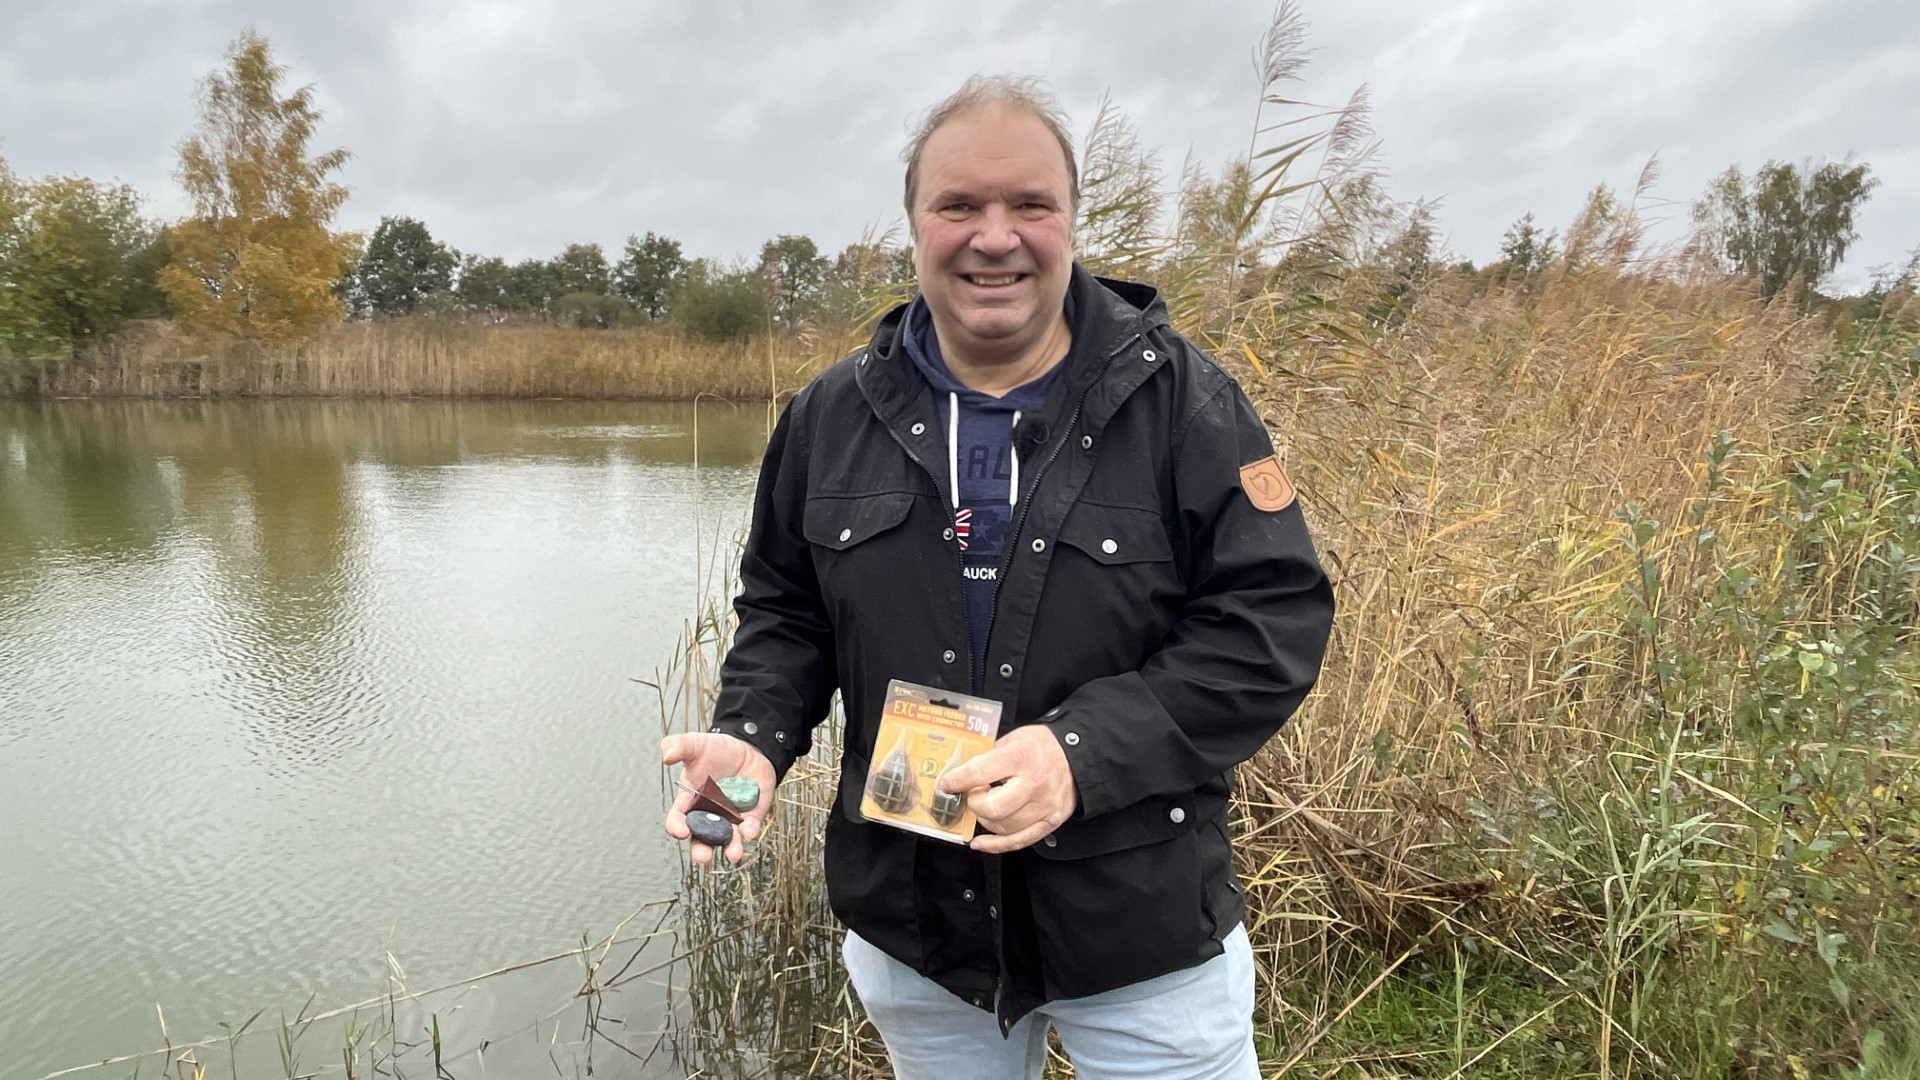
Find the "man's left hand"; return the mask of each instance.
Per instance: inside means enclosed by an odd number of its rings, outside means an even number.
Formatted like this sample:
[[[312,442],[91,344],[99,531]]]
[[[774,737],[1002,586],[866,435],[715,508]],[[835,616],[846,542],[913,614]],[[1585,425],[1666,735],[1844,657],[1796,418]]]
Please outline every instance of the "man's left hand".
[[[996,855],[1028,847],[1061,826],[1077,808],[1077,793],[1069,764],[1056,735],[1048,725],[1036,724],[1018,728],[999,739],[991,750],[950,770],[938,783],[941,789],[950,793],[966,793],[969,805],[985,832],[975,837],[970,846],[977,851]]]

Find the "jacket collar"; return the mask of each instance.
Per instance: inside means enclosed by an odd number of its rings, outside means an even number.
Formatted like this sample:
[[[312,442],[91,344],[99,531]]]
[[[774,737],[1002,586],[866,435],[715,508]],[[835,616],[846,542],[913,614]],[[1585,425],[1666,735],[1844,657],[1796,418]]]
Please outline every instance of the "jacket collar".
[[[1168,325],[1167,309],[1159,291],[1149,285],[1095,277],[1076,261],[1069,284],[1074,299],[1073,342],[1061,376],[1056,378],[1042,415],[1022,422],[1023,455],[1062,436],[1073,411],[1081,410],[1081,425],[1096,432],[1135,389],[1161,365],[1114,362],[1125,350]],[[903,340],[903,325],[909,304],[900,304],[883,316],[856,368],[856,381],[880,420],[898,433],[916,422],[938,425],[938,417],[927,381],[908,355]]]

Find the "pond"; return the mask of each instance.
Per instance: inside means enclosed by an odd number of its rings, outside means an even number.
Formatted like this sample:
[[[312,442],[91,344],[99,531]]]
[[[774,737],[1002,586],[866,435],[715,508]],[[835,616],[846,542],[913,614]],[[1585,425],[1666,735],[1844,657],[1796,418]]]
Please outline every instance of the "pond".
[[[651,687],[688,627],[724,591],[768,424],[764,404],[284,401],[224,403],[0,401],[0,1044],[4,1075],[29,1077],[232,1032],[262,1009],[261,1027],[410,988],[434,987],[577,947],[679,889],[681,857],[661,833],[660,692]],[[491,1035],[521,1028],[581,974],[572,958],[550,977],[484,982],[433,1018]],[[158,1075],[160,1057],[79,1073],[86,1076]],[[339,1045],[311,1053],[340,1067]]]

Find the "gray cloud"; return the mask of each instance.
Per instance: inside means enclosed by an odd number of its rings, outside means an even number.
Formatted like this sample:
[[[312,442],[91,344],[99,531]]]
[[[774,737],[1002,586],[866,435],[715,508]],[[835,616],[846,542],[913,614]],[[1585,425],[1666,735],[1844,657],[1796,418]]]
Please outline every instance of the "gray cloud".
[[[1684,0],[1662,3],[1538,5],[1520,0],[1484,0],[1437,10],[1411,3],[1365,5],[1365,14],[1417,28],[1401,36],[1369,35],[1358,7],[1328,9],[1317,36],[1330,44],[1319,74],[1337,81],[1373,81],[1377,119],[1399,195],[1443,196],[1442,217],[1458,250],[1481,261],[1496,254],[1499,232],[1527,209],[1558,225],[1571,219],[1596,183],[1629,192],[1643,164],[1658,153],[1662,177],[1645,209],[1657,238],[1676,239],[1686,224],[1687,206],[1729,164],[1750,170],[1768,160],[1860,158],[1884,181],[1860,219],[1862,238],[1840,280],[1864,283],[1866,266],[1895,261],[1920,240],[1920,174],[1912,166],[1920,138],[1907,120],[1920,104],[1920,9],[1905,0],[1821,4],[1760,2],[1738,6]]]
[[[298,83],[312,83],[327,115],[322,141],[352,149],[345,226],[368,229],[384,214],[413,214],[460,248],[515,258],[547,255],[578,239],[616,247],[628,232],[663,231],[697,254],[747,255],[776,232],[807,232],[830,250],[898,220],[899,150],[914,115],[975,70],[1046,74],[1074,118],[1085,124],[1108,93],[1174,173],[1188,155],[1211,168],[1246,150],[1257,90],[1250,55],[1272,11],[1269,0],[1172,7],[1141,0],[1047,6],[1004,0],[969,5],[691,0],[646,5],[538,0],[291,3],[0,0],[10,30],[0,45],[0,149],[21,173],[78,173],[134,183],[162,216],[186,210],[171,178],[175,142],[192,126],[192,90],[242,25],[258,26]],[[1920,238],[1920,78],[1920,8],[1909,0],[1580,2],[1375,0],[1350,4],[1305,0],[1316,54],[1300,93],[1330,104],[1368,83],[1394,195],[1442,199],[1440,218],[1456,252],[1481,262],[1494,256],[1502,229],[1526,211],[1563,226],[1596,183],[1625,191],[1655,152],[1664,173],[1645,208],[1660,236],[1678,236],[1690,200],[1727,165],[1857,155],[1883,180],[1860,222],[1863,237],[1840,280],[1857,285],[1870,265],[1898,261]]]

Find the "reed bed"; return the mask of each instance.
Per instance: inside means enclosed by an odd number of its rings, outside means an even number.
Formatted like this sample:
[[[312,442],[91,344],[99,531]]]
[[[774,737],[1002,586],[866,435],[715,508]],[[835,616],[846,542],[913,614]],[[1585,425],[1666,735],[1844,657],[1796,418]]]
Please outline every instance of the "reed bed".
[[[120,397],[209,398],[245,396],[575,398],[687,400],[703,395],[764,400],[804,383],[818,359],[851,347],[852,337],[815,332],[784,334],[736,342],[709,342],[667,326],[585,330],[543,322],[506,324],[417,316],[335,325],[289,345],[271,348],[239,341],[209,341],[162,320],[137,325],[99,346],[62,361],[41,363],[0,357],[0,397]]]
[[[1920,484],[1920,327],[1895,313],[1870,325],[1830,324],[1760,300],[1740,281],[1689,282],[1679,269],[1622,252],[1618,259],[1487,292],[1441,276],[1370,336],[1300,334],[1260,296],[1209,338],[1271,420],[1336,582],[1341,609],[1320,686],[1297,718],[1240,772],[1234,824],[1262,977],[1258,1021],[1267,1076],[1916,1077],[1920,1069]],[[693,1023],[779,1072],[885,1076],[884,1056],[847,992],[819,879],[821,823],[833,796],[830,748],[783,784],[778,820],[745,869],[690,874],[690,932],[732,944],[694,958]],[[702,723],[729,626],[716,609],[690,635],[670,724]]]
[[[1278,1064],[1349,1075],[1822,1075],[1858,1065],[1869,1037],[1916,1046],[1916,763],[1919,488],[1914,332],[1876,325],[1849,343],[1730,282],[1678,284],[1659,267],[1600,267],[1466,300],[1437,289],[1367,351],[1305,349],[1294,370],[1318,363],[1326,376],[1246,376],[1277,422],[1338,582],[1342,609],[1320,690],[1284,734],[1243,770],[1245,861]]]

